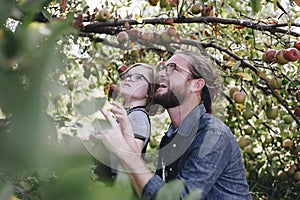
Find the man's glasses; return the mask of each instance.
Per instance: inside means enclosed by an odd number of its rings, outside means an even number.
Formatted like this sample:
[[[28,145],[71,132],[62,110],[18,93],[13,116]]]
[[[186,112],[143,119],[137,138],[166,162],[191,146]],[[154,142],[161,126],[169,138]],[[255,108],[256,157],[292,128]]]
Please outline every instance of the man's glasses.
[[[120,80],[123,81],[127,79],[128,77],[130,81],[135,82],[136,82],[142,79],[143,78],[145,79],[148,84],[149,82],[145,77],[144,75],[138,73],[130,74],[126,74],[128,73],[124,74],[120,76]]]
[[[178,65],[175,63],[168,63],[167,65],[161,64],[162,65],[158,65],[157,70],[157,72],[164,70],[165,70],[166,74],[169,75],[173,73],[174,73],[175,70],[178,71],[177,67],[178,68],[179,68],[188,73],[192,75],[193,75],[192,72],[191,72],[188,70],[179,65]]]

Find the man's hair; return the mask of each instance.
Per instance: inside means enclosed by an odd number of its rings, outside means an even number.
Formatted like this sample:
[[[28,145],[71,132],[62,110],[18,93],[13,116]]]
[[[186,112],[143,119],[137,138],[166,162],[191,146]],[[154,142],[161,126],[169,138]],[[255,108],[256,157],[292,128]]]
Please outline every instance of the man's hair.
[[[196,79],[199,78],[203,78],[205,81],[205,85],[202,90],[201,93],[201,98],[204,105],[208,113],[212,113],[212,103],[217,97],[222,88],[222,77],[220,76],[218,67],[216,66],[208,56],[204,56],[203,54],[199,54],[191,51],[187,51],[185,50],[183,51],[177,51],[173,54],[176,55],[181,55],[189,57],[191,59],[187,59],[190,65],[189,67],[191,72],[192,72],[192,78]]]

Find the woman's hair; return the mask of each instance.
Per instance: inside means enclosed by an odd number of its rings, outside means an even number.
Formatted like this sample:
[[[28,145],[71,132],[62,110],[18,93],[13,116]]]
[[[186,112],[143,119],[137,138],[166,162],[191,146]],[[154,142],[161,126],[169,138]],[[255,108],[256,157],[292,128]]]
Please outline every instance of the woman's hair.
[[[197,78],[201,78],[205,80],[205,85],[202,90],[201,94],[201,98],[204,105],[208,113],[212,113],[212,103],[217,97],[222,88],[222,78],[219,73],[218,71],[218,67],[213,63],[211,59],[207,58],[209,57],[204,55],[189,51],[177,51],[173,54],[176,55],[182,55],[191,58],[187,60],[190,64],[189,68],[192,73],[192,78],[197,79]]]
[[[142,67],[148,70],[149,72],[145,78],[146,78],[149,84],[148,83],[148,87],[147,96],[148,94],[147,101],[145,107],[146,111],[151,113],[148,114],[153,114],[150,111],[150,109],[153,104],[153,98],[155,90],[155,75],[153,67],[147,64],[143,63],[136,63],[128,67],[125,71],[121,73],[121,75],[126,73],[132,69],[132,68],[137,67]]]

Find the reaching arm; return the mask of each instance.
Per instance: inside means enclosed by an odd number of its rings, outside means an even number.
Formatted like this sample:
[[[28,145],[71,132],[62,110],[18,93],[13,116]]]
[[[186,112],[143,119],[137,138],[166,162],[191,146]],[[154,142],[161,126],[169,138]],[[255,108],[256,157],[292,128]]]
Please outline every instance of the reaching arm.
[[[110,151],[117,155],[121,161],[122,165],[127,171],[131,178],[134,187],[138,195],[141,195],[143,189],[147,183],[153,176],[153,174],[148,168],[141,157],[139,153],[136,153],[136,150],[131,147],[128,143],[121,131],[117,126],[117,123],[112,117],[106,110],[102,109],[101,111],[107,120],[111,123],[112,127],[111,129],[100,131],[102,132],[94,136],[95,137],[100,139]],[[123,124],[124,126],[123,122],[120,122],[121,128]],[[134,135],[132,132],[130,134]]]
[[[134,136],[134,132],[131,125],[130,121],[125,110],[122,106],[122,105],[116,102],[112,102],[111,104],[112,104],[111,112],[114,114],[121,126],[121,131],[128,144],[129,144],[136,153],[141,153],[143,148],[144,142],[143,140],[137,139]]]

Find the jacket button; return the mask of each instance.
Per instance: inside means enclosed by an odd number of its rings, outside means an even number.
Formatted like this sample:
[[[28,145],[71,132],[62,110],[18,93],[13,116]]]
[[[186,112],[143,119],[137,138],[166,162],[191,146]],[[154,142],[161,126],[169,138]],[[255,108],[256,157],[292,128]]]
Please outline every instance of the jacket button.
[[[173,148],[176,148],[177,145],[174,143],[173,146]]]

